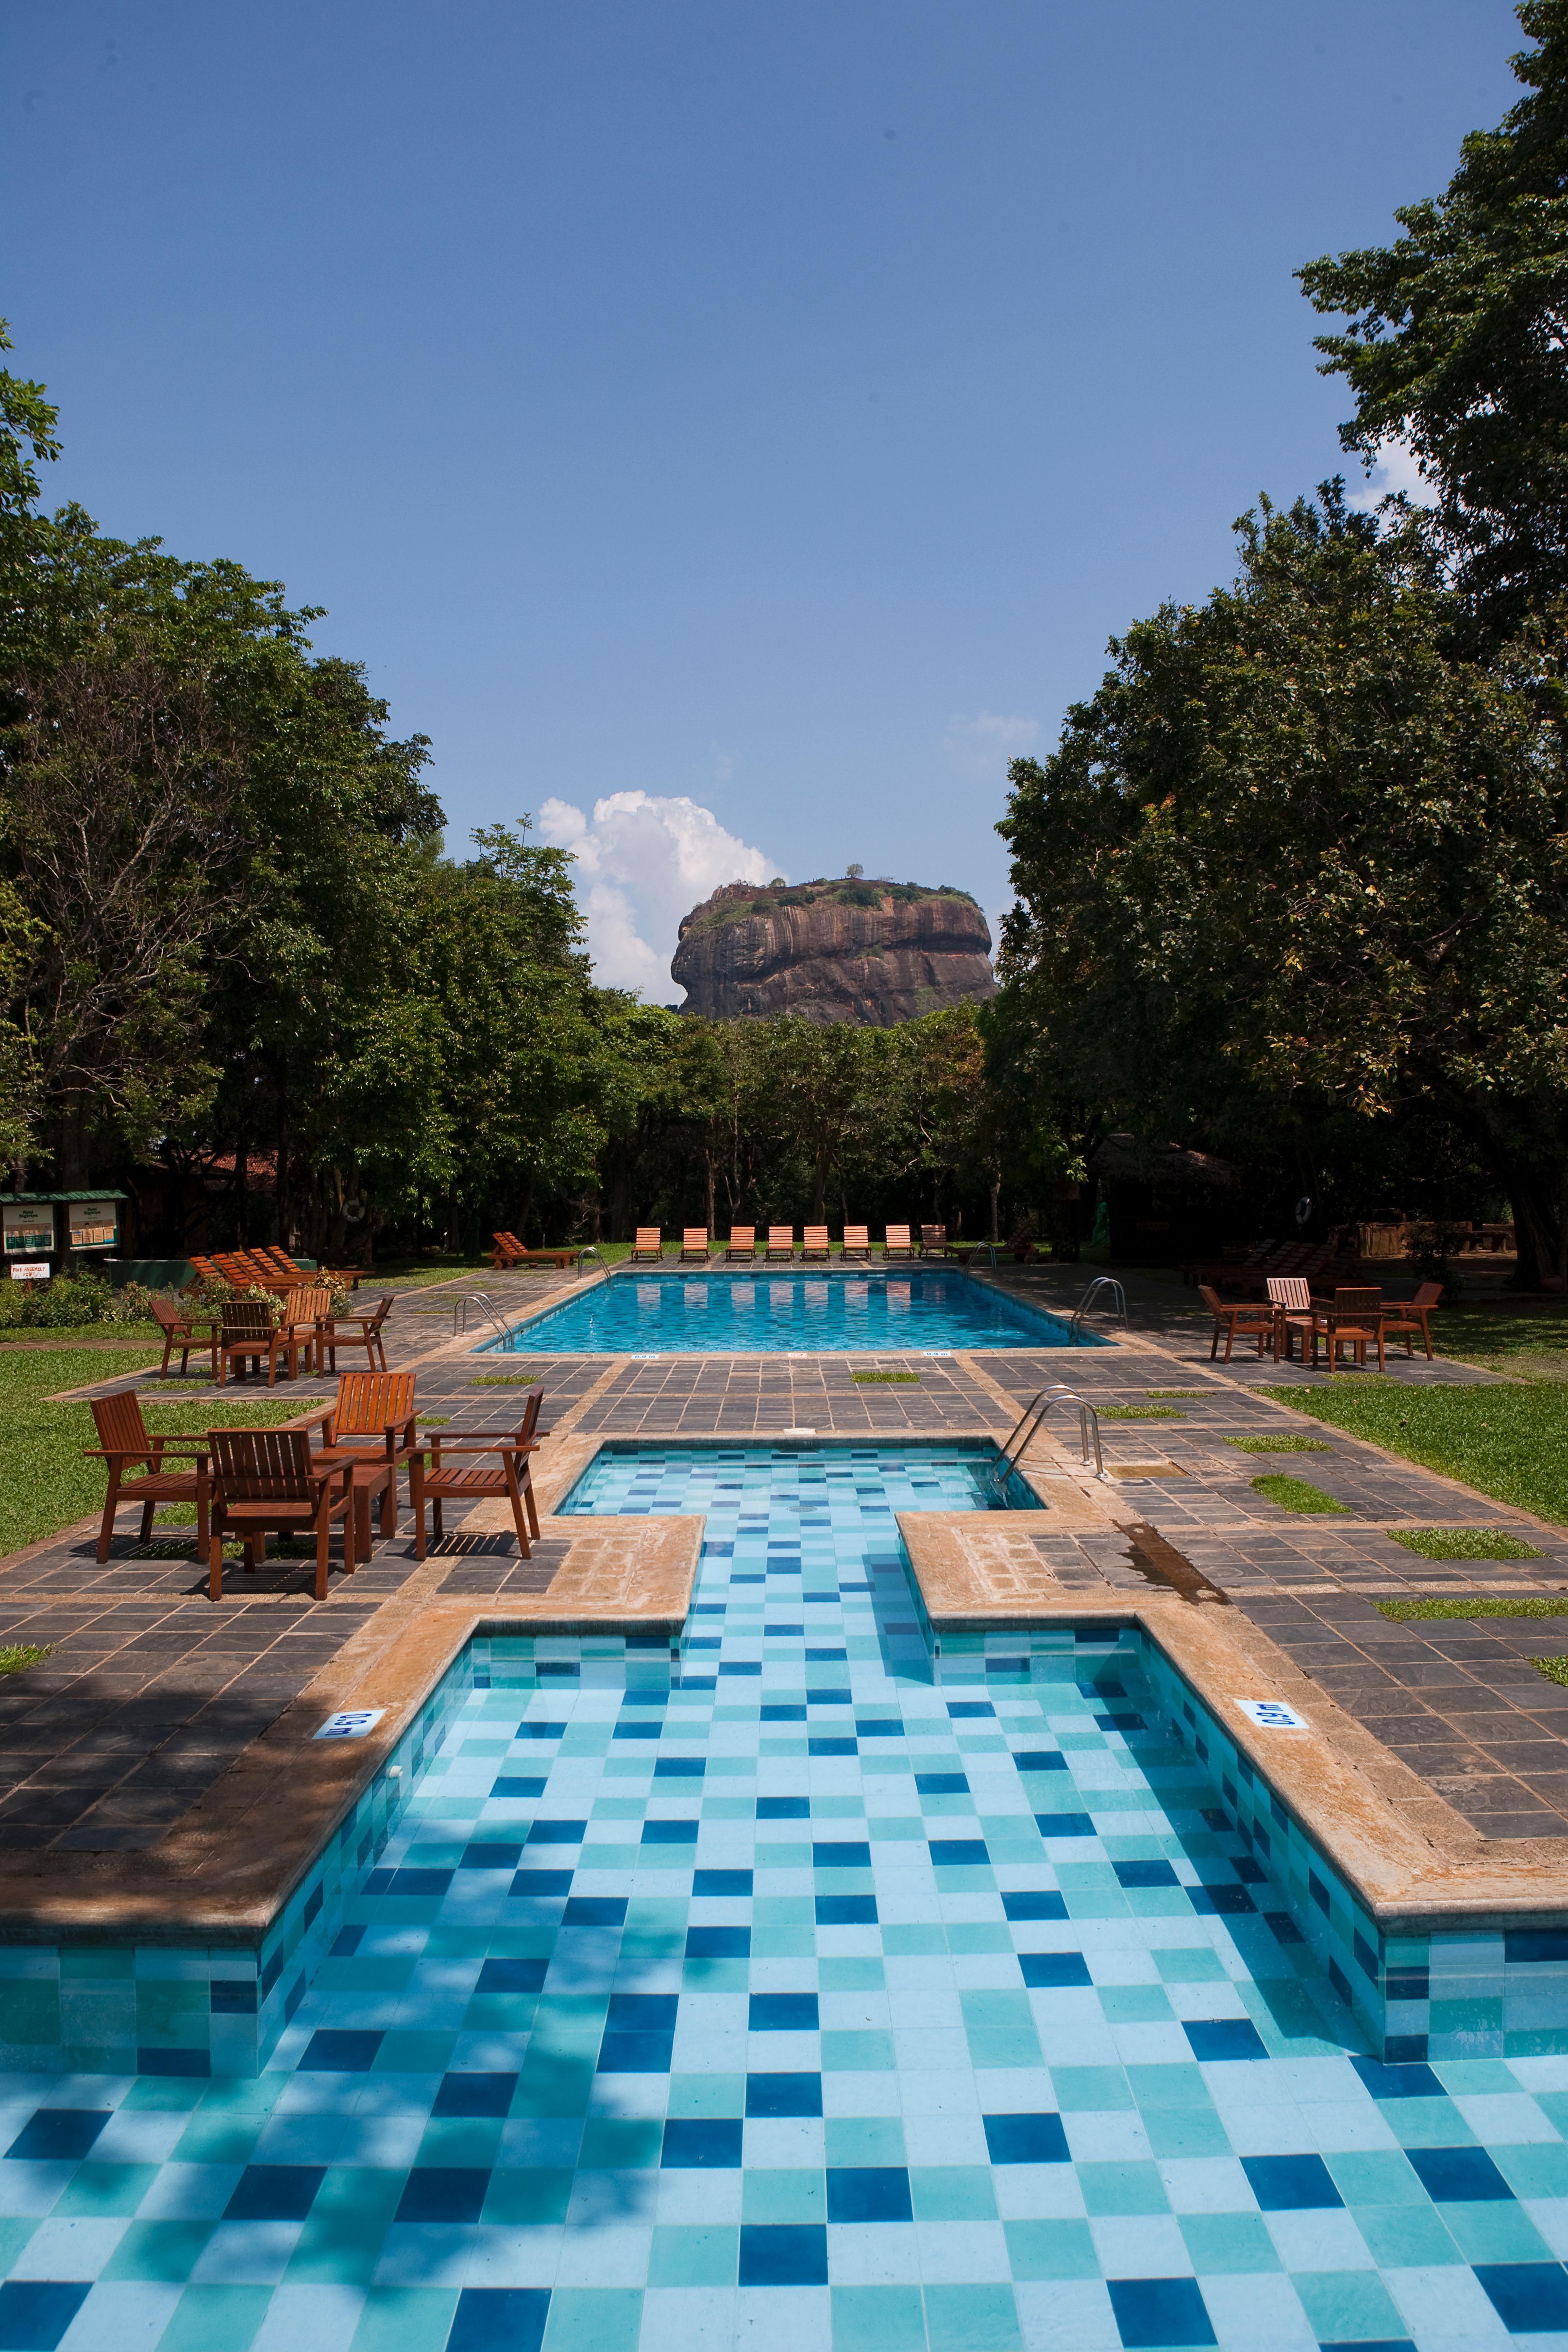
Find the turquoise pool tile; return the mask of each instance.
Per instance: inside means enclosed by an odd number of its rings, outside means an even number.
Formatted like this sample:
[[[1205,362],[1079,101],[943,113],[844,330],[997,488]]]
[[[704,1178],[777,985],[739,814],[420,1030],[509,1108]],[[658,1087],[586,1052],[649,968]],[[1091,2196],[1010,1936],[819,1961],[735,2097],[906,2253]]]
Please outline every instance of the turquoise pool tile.
[[[1187,2212],[1178,2216],[1178,2225],[1195,2272],[1199,2274],[1239,2274],[1278,2271],[1283,2267],[1278,2249],[1260,2214],[1244,2212]]]
[[[1357,2207],[1354,2213],[1355,2223],[1376,2265],[1383,2271],[1413,2269],[1460,2263],[1463,2259],[1441,2217],[1429,2203],[1387,2207]]]
[[[368,2292],[349,2352],[444,2352],[457,2305],[457,2291],[439,2288],[371,2287]]]
[[[1292,2273],[1291,2283],[1320,2341],[1343,2344],[1402,2341],[1407,2335],[1406,2326],[1386,2285],[1372,2272],[1358,2270],[1349,2272]]]
[[[925,2288],[927,2336],[930,2352],[1025,2352],[1012,2288],[989,2283],[965,2285],[932,2284]]]
[[[918,2285],[840,2285],[832,2287],[831,2303],[831,2352],[926,2352],[927,2341],[923,2298]]]
[[[266,2315],[272,2290],[265,2286],[193,2284],[186,2287],[159,2341],[159,2352],[246,2352]]]
[[[1015,2281],[1099,2278],[1102,2270],[1088,2221],[1074,2219],[1009,2221],[1003,2227]]]
[[[719,2226],[661,2226],[653,2230],[648,2273],[649,2287],[674,2287],[734,2286],[737,2281],[738,2228]]]
[[[1156,2165],[1153,2161],[1080,2162],[1076,2166],[1087,2211],[1092,2216],[1168,2213],[1169,2201]]]

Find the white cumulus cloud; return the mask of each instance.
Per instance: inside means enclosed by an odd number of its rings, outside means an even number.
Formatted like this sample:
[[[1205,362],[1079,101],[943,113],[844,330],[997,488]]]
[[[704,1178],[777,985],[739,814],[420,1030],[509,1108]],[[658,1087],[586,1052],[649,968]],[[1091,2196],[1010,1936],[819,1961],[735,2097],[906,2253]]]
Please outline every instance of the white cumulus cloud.
[[[1352,509],[1363,511],[1375,510],[1385,496],[1403,491],[1416,506],[1430,507],[1436,504],[1436,494],[1430,482],[1420,473],[1416,455],[1404,440],[1396,438],[1384,441],[1370,477],[1347,491],[1347,503]]]
[[[971,717],[956,716],[949,720],[946,740],[951,748],[971,753],[975,751],[1016,756],[1025,752],[1036,740],[1040,730],[1038,719],[1024,714],[999,714],[984,709]]]
[[[670,1003],[676,993],[669,971],[681,918],[721,884],[733,881],[765,882],[779,871],[776,862],[727,830],[709,809],[685,796],[654,796],[634,789],[599,798],[590,815],[571,803],[553,797],[544,800],[538,817],[540,835],[547,843],[570,851],[577,859],[578,898],[587,920],[589,949],[600,983],[635,991],[655,1003]]]

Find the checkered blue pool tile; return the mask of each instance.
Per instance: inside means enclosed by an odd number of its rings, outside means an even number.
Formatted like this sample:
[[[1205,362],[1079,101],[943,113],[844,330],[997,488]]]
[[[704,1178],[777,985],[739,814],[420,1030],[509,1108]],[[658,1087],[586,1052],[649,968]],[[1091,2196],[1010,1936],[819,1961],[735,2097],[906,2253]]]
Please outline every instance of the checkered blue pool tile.
[[[1116,2352],[1119,2347],[1568,2347],[1568,2056],[1390,2061],[1375,2054],[1310,1943],[1280,1914],[1228,1901],[1260,1885],[1251,1847],[1125,1644],[1062,1653],[1054,1679],[946,1682],[906,1646],[910,1596],[868,1569],[897,1553],[874,1449],[854,1457],[843,1485],[794,1454],[703,1457],[708,1533],[696,1603],[716,1645],[692,1675],[509,1683],[507,1654],[486,1652],[263,2073],[247,2081],[81,2073],[0,2076],[0,2352]],[[677,1455],[622,1474],[677,1492]]]

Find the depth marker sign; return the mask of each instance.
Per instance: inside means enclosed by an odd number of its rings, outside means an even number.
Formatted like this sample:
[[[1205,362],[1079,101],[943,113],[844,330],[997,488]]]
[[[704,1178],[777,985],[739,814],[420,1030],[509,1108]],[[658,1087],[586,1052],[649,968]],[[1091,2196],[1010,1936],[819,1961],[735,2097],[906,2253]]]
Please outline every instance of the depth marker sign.
[[[1285,1703],[1270,1699],[1243,1699],[1236,1702],[1241,1712],[1259,1727],[1289,1731],[1303,1731],[1311,1728],[1307,1719]]]

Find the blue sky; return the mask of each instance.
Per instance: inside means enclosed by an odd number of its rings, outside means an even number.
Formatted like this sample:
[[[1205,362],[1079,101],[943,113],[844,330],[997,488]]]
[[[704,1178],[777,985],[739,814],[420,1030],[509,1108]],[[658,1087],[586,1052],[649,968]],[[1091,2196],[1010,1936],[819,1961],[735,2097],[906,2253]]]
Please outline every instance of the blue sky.
[[[538,5],[535,0],[73,0],[45,7],[0,7],[0,207],[6,224],[0,294],[23,372],[43,376],[61,407],[68,454],[47,480],[120,535],[160,534],[176,553],[232,556],[328,612],[315,642],[364,660],[400,730],[428,732],[455,852],[470,826],[532,812],[579,851],[601,972],[664,1000],[677,915],[722,879],[867,871],[971,888],[992,913],[1006,903],[1005,763],[1014,751],[1048,751],[1066,702],[1093,688],[1109,635],[1166,597],[1197,599],[1230,569],[1229,522],[1262,489],[1285,499],[1337,468],[1342,388],[1314,373],[1312,314],[1291,272],[1320,251],[1387,239],[1393,206],[1445,184],[1465,130],[1492,123],[1519,93],[1505,60],[1521,38],[1500,0],[979,0]]]

